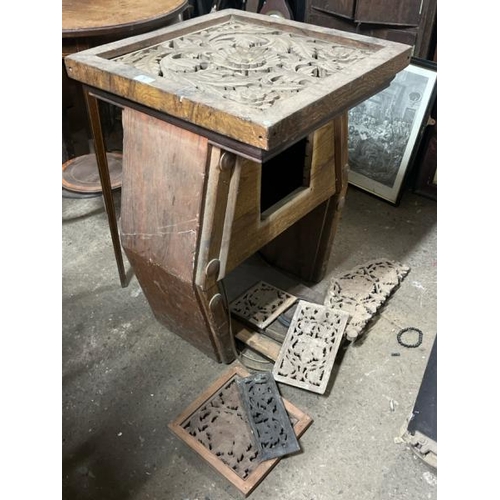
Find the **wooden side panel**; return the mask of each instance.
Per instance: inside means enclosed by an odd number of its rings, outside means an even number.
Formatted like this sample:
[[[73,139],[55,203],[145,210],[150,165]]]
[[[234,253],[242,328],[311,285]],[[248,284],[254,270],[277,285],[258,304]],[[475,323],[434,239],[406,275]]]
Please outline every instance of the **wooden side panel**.
[[[420,18],[420,0],[356,0],[355,19],[358,22],[381,24],[386,24],[406,26],[418,26]]]
[[[227,272],[231,271],[237,265],[254,253],[331,196],[335,192],[334,147],[333,141],[334,131],[334,126],[331,122],[317,130],[312,136],[313,146],[313,153],[312,158],[305,158],[305,163],[310,162],[310,185],[306,188],[302,188],[291,194],[284,199],[272,209],[266,211],[264,218],[260,211],[261,165],[249,160],[243,160],[238,197],[236,204],[227,265]]]
[[[307,281],[317,282],[324,278],[333,245],[334,238],[340,219],[348,183],[348,155],[347,142],[348,138],[347,113],[333,121],[334,135],[331,140],[334,145],[335,159],[331,167],[335,172],[336,180],[335,194],[293,225],[263,248],[261,252],[267,261]],[[314,148],[314,154],[321,155],[324,144],[318,142]]]
[[[312,9],[308,17],[307,22],[312,24],[349,32],[355,32],[364,35],[411,45],[415,45],[418,36],[418,32],[417,28],[407,27],[390,26],[366,24],[360,24],[348,19],[335,16],[325,12]]]
[[[334,14],[351,19],[353,18],[355,5],[355,0],[311,0],[311,7]]]
[[[206,139],[149,116],[130,109],[123,109],[124,155],[122,179],[121,237],[123,247],[155,316],[163,325],[218,361],[224,361],[209,318],[194,283],[198,243],[203,206],[206,172],[210,156],[210,148]],[[203,296],[204,301],[210,301],[211,297]]]

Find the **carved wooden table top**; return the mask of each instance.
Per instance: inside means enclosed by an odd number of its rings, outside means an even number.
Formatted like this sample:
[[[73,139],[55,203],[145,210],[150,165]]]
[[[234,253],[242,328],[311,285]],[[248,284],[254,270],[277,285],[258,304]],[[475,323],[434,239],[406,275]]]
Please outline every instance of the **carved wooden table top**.
[[[180,119],[201,128],[264,150],[282,148],[304,136],[336,115],[364,100],[388,85],[395,75],[409,63],[411,48],[407,45],[238,10],[227,9],[190,20],[147,34],[84,51],[66,58],[69,75],[85,84]]]
[[[132,31],[139,25],[152,24],[151,29],[161,26],[161,23],[179,14],[185,9],[188,0],[157,0],[153,1],[135,0],[62,0],[62,37],[98,36],[111,33],[116,34],[121,31],[125,34]]]

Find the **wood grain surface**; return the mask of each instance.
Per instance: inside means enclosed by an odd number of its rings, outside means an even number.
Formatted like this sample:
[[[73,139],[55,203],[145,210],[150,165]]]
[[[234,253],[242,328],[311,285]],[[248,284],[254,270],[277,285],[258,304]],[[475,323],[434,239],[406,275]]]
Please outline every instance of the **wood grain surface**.
[[[244,143],[266,150],[292,144],[325,123],[330,119],[387,86],[397,73],[409,64],[411,47],[393,42],[237,10],[225,9],[219,12],[203,16],[152,32],[87,50],[70,56],[65,59],[69,76],[81,82],[194,124]],[[206,78],[207,89],[196,82],[204,71],[178,72],[178,77],[165,78],[152,72],[149,66],[137,65],[130,59],[122,59],[136,51],[147,51],[156,45],[189,36],[198,37],[201,30],[215,29],[227,22],[248,24],[254,30],[267,30],[276,39],[276,31],[281,30],[295,48],[299,59],[304,58],[303,64],[310,62],[310,45],[317,44],[317,50],[328,50],[329,44],[336,44],[341,51],[347,50],[356,59],[347,66],[324,75],[318,70],[321,77],[306,77],[311,84],[303,85],[304,77],[296,78],[294,85],[301,85],[300,90],[275,100],[275,90],[271,84],[263,94],[264,103],[273,101],[270,107],[256,108],[255,103],[261,101],[254,96],[250,99],[251,105],[244,103],[245,94],[233,99],[232,86],[228,88],[229,94],[222,97],[212,86],[218,82],[217,78]],[[274,58],[269,58],[270,63],[280,58],[280,43],[277,39],[273,49]],[[232,59],[231,50],[221,52]],[[337,62],[343,66],[343,55]],[[288,52],[284,50],[281,53],[284,58]],[[194,64],[192,60],[182,64]]]
[[[159,28],[162,22],[166,21],[180,14],[188,4],[187,0],[158,0],[154,1],[134,0],[62,0],[62,37],[69,37],[106,34],[110,32],[131,31],[135,28],[149,26],[150,29]]]
[[[159,322],[217,361],[230,362],[232,355],[230,339],[227,338],[227,316],[220,299],[211,300],[219,293],[216,287],[201,293],[194,283],[198,243],[203,207],[207,163],[211,158],[210,149],[206,139],[144,114],[126,108],[123,112],[124,134],[124,153],[122,181],[121,239],[123,247],[155,316]]]

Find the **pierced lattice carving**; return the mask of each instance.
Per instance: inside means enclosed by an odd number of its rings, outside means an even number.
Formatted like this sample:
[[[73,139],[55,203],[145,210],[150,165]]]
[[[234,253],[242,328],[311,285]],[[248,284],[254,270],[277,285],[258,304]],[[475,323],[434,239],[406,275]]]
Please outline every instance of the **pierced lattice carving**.
[[[233,101],[256,109],[265,110],[312,85],[320,85],[323,79],[343,70],[372,53],[374,49],[355,47],[284,31],[276,27],[270,27],[233,19],[225,23],[200,31],[183,35],[155,46],[146,48],[115,58],[115,60],[132,65],[144,72],[175,81],[183,85],[187,93],[198,92]]]
[[[324,303],[330,307],[346,311],[350,316],[346,329],[346,337],[351,340],[355,340],[363,329],[409,272],[410,268],[397,262],[384,259],[378,259],[359,266],[331,281]]]
[[[254,443],[246,414],[241,402],[238,390],[234,378],[184,424],[184,428],[190,435],[194,437],[240,477],[244,479],[254,470],[260,461],[258,450]]]
[[[235,366],[228,370],[189,405],[174,421],[169,424],[169,428],[183,441],[195,451],[219,473],[227,479],[247,497],[279,461],[279,457],[263,461],[253,439],[247,413],[244,409],[236,382],[251,375],[241,367]],[[311,418],[285,399],[282,399],[296,438],[300,437],[312,422]]]
[[[233,301],[230,305],[230,310],[232,314],[260,329],[264,329],[278,317],[283,312],[291,306],[297,299],[296,297],[267,283],[260,281],[249,289],[241,296]]]
[[[274,378],[278,381],[321,394],[325,392],[349,316],[347,313],[321,305],[299,300],[297,307],[273,370]]]
[[[247,414],[255,443],[258,449],[261,461],[279,457],[299,451],[300,446],[294,432],[288,415],[285,409],[275,381],[270,372],[264,372],[236,381],[241,395],[242,402]]]

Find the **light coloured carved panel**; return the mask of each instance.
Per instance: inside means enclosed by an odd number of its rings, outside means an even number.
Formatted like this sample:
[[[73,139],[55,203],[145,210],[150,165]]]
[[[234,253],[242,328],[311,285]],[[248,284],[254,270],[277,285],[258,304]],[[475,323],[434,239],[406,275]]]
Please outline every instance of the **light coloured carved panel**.
[[[403,264],[385,259],[377,259],[356,267],[331,281],[324,303],[330,307],[346,311],[350,316],[346,329],[346,337],[350,340],[355,340],[362,332],[368,323],[409,272],[410,268]]]
[[[162,77],[182,85],[186,94],[199,93],[212,95],[217,98],[234,101],[254,109],[266,110],[311,86],[320,85],[323,79],[346,70],[353,64],[373,53],[374,49],[356,47],[284,31],[275,26],[264,26],[241,20],[232,19],[222,24],[200,31],[186,34],[159,44],[121,56],[114,60],[132,65],[148,74]]]
[[[299,302],[273,370],[273,374],[276,381],[321,394],[325,392],[349,316],[347,313],[320,305],[300,300]]]
[[[270,284],[260,281],[231,303],[230,308],[231,313],[243,321],[251,324],[261,330],[265,328],[277,318],[282,313],[290,307],[298,298]]]

